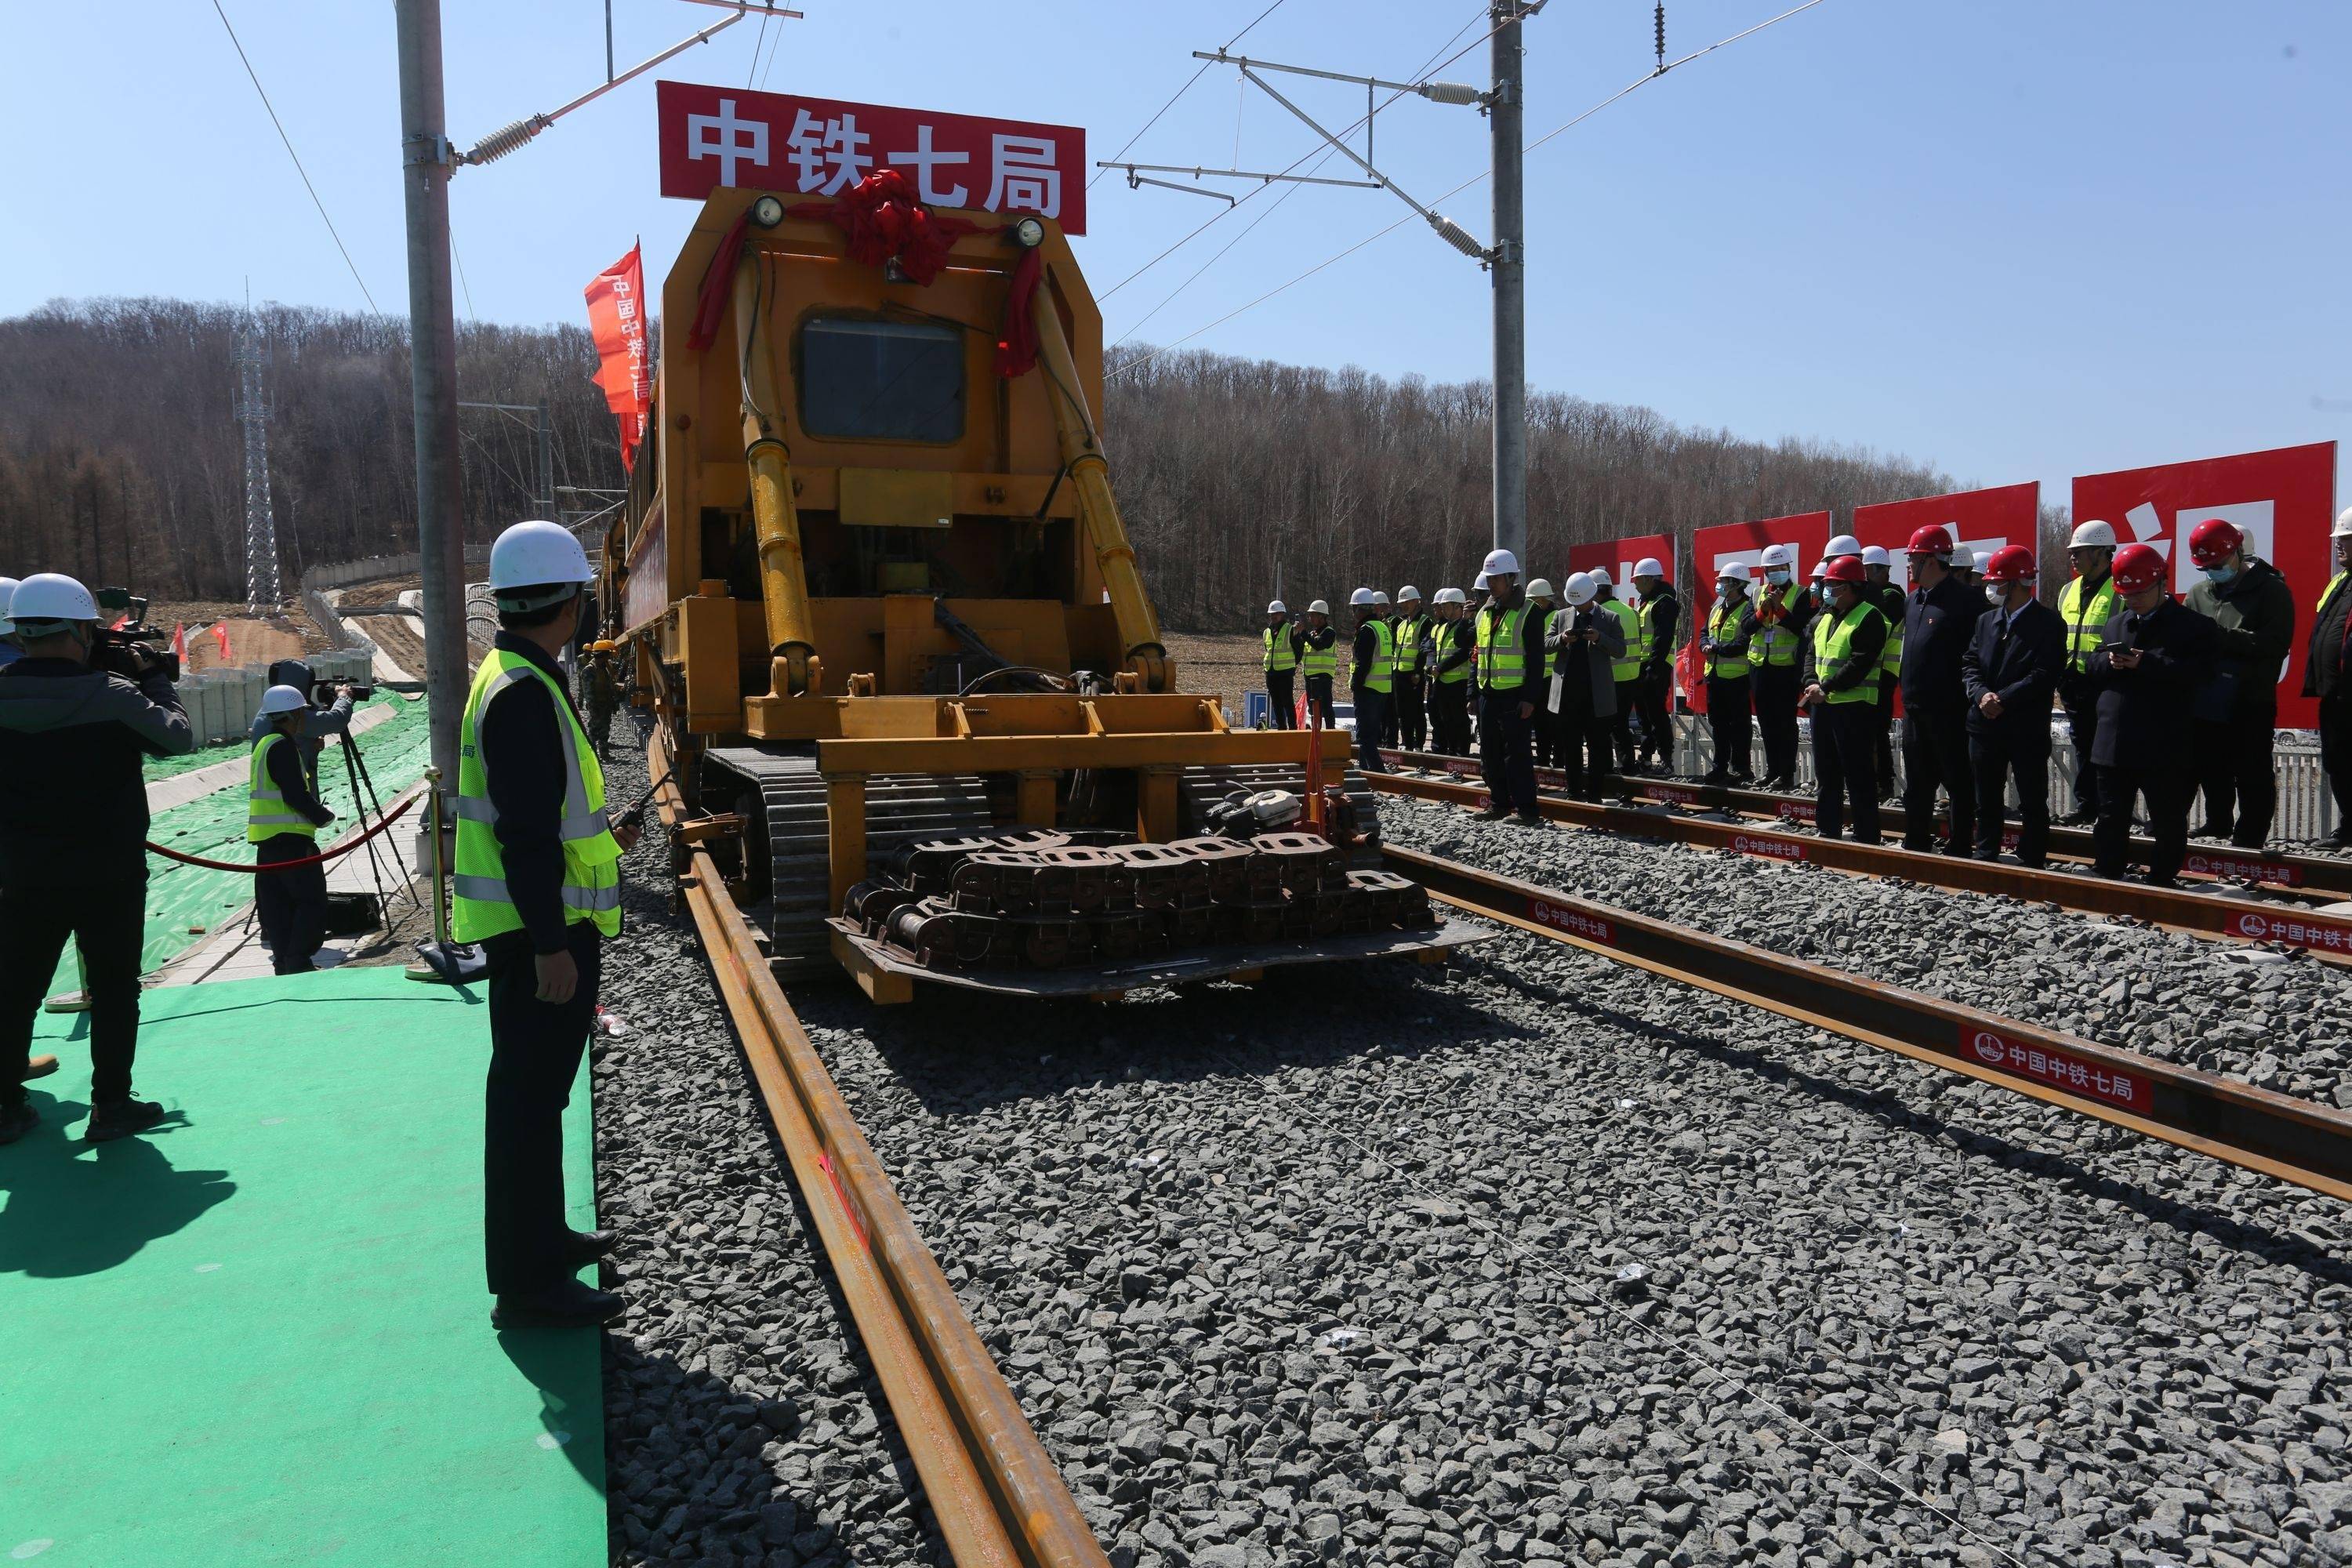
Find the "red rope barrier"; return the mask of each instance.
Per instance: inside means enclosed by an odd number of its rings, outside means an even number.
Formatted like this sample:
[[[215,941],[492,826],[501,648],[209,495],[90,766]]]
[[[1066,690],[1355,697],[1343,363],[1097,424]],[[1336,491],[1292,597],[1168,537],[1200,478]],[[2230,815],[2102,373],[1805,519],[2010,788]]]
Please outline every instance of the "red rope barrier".
[[[385,830],[415,805],[420,796],[414,796],[399,805],[357,837],[329,851],[301,858],[262,865],[234,863],[184,854],[148,841],[144,847],[173,861],[205,868],[255,875],[266,872],[325,863],[347,855]]]

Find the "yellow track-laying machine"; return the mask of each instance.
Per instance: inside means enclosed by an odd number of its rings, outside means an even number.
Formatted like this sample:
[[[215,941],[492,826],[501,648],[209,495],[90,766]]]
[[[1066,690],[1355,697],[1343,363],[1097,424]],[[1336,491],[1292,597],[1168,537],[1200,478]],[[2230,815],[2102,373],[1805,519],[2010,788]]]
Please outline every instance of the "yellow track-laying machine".
[[[1399,953],[1436,959],[1468,933],[1433,917],[1422,889],[1379,868],[1372,797],[1347,770],[1344,735],[1231,729],[1214,697],[1182,691],[1114,498],[1098,421],[1103,377],[1101,320],[1061,230],[1049,219],[982,212],[898,214],[929,232],[929,253],[863,260],[831,202],[783,193],[723,188],[710,196],[664,286],[656,399],[603,569],[604,623],[623,630],[693,816],[681,832],[709,846],[787,976],[845,967],[876,1000],[904,1000],[917,979],[1018,994],[1111,994],[1155,982],[1248,974],[1276,964]]]

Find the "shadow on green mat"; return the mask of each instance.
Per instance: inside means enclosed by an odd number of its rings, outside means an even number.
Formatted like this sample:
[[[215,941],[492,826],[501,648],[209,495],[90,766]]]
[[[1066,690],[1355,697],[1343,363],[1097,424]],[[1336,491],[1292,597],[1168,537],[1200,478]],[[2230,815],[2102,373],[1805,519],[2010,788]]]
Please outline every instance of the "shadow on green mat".
[[[501,1351],[541,1394],[540,1422],[589,1486],[601,1491],[604,1482],[602,1444],[574,1441],[573,1423],[583,1420],[602,1421],[601,1343],[593,1330],[509,1329],[496,1333]]]
[[[0,1275],[17,1273],[37,1278],[68,1278],[102,1272],[126,1263],[149,1242],[182,1230],[237,1191],[226,1170],[175,1170],[163,1147],[174,1123],[168,1121],[150,1133],[91,1146],[78,1136],[88,1107],[36,1092],[31,1099],[42,1120],[40,1128],[0,1152],[0,1189],[8,1194],[0,1215]]]

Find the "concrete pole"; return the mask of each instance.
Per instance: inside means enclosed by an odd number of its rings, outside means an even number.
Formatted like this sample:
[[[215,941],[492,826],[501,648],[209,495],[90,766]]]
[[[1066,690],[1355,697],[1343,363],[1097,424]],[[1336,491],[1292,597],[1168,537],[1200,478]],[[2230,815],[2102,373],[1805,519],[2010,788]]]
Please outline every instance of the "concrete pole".
[[[431,760],[447,788],[458,776],[458,732],[471,673],[467,644],[463,520],[447,185],[454,156],[446,137],[439,0],[395,0],[395,18],[402,120],[402,154],[406,217],[418,532]]]
[[[537,454],[543,518],[562,523],[555,488],[551,412],[548,400],[542,397],[538,404],[536,423]]]
[[[1494,261],[1491,266],[1494,320],[1495,423],[1493,450],[1494,547],[1512,551],[1527,568],[1527,484],[1525,348],[1522,51],[1519,0],[1496,0],[1492,14],[1497,26],[1491,41],[1493,89],[1489,110],[1492,146]]]

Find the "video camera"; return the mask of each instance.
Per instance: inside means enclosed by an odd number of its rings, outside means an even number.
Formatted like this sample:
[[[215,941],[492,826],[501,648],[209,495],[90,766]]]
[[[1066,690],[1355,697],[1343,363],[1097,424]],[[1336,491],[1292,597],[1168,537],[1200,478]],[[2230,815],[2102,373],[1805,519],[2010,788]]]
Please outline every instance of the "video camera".
[[[375,687],[373,681],[339,679],[315,677],[307,662],[298,659],[281,659],[271,663],[268,669],[268,684],[292,686],[306,692],[314,706],[331,706],[336,700],[340,689],[347,687],[355,701],[367,700],[374,695]]]
[[[89,655],[90,667],[139,683],[159,673],[175,682],[181,676],[177,654],[159,645],[169,643],[170,633],[145,621],[150,601],[120,587],[101,587],[92,596],[102,616]],[[104,617],[110,612],[123,624],[110,626]]]

